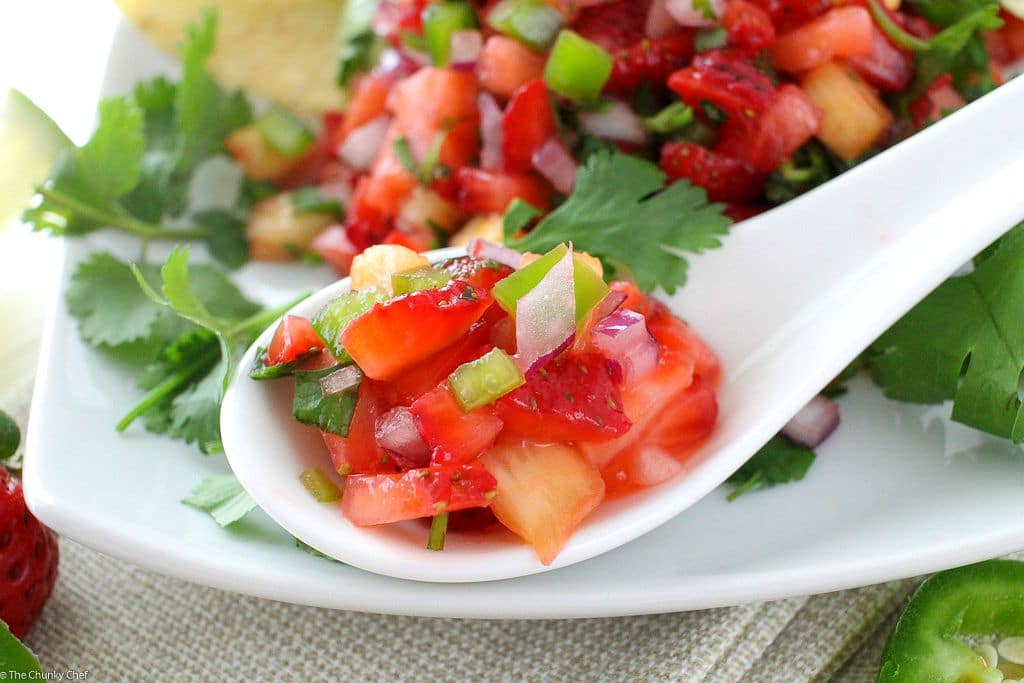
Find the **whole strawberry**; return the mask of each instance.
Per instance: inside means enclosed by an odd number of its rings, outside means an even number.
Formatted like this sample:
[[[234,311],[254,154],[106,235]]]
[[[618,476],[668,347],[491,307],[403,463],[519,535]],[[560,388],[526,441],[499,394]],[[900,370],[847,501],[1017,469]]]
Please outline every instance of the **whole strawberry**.
[[[33,626],[51,593],[56,580],[59,551],[55,534],[40,523],[30,512],[25,503],[21,483],[0,466],[0,617],[17,637],[23,638]]]

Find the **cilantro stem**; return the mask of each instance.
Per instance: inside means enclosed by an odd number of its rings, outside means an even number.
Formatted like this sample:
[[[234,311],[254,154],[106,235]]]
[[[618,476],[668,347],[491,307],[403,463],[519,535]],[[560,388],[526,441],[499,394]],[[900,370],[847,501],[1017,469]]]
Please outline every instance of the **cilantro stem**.
[[[216,363],[221,355],[219,347],[202,357],[199,362],[172,375],[152,390],[124,417],[116,425],[117,432],[123,432],[139,417],[151,408],[158,404],[196,376],[205,371],[209,371]]]
[[[433,517],[427,544],[427,549],[431,550],[440,551],[444,549],[445,540],[449,518],[449,512],[441,512]]]
[[[899,47],[916,52],[925,51],[931,48],[930,43],[911,34],[898,25],[878,2],[878,0],[868,0],[869,9],[876,22],[889,39]]]
[[[727,495],[727,501],[732,502],[740,496],[747,492],[757,488],[761,482],[761,472],[758,471]]]
[[[180,240],[203,239],[209,237],[206,231],[194,229],[173,230],[139,220],[125,214],[97,208],[55,189],[43,187],[37,187],[36,192],[54,203],[59,204],[85,218],[100,222],[110,227],[140,236],[149,239],[176,239]]]
[[[272,323],[284,313],[309,296],[309,291],[298,296],[292,300],[275,308],[262,310],[238,323],[227,331],[226,337],[233,339],[244,334],[251,335],[262,331]]]

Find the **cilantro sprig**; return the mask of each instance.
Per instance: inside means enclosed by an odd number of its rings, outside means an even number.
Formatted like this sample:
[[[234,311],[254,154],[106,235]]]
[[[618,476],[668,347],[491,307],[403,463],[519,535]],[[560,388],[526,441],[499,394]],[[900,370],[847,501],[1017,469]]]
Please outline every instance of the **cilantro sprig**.
[[[812,450],[794,442],[781,434],[775,436],[768,442],[726,481],[735,487],[726,498],[731,501],[750,491],[767,488],[777,485],[802,480],[812,465],[816,456]]]
[[[228,133],[250,122],[252,115],[249,103],[241,91],[225,92],[204,69],[213,50],[216,32],[216,13],[207,10],[190,27],[182,47],[183,75],[176,85],[161,77],[137,86],[132,94],[105,99],[99,107],[97,127],[82,147],[63,149],[50,176],[38,188],[35,203],[23,213],[23,219],[35,229],[61,236],[77,237],[102,229],[113,229],[147,240],[207,240],[212,254],[234,268],[246,260],[245,241],[236,225],[226,229],[207,215],[186,216],[188,187],[193,174],[206,161],[224,153],[223,140]]]
[[[951,419],[966,425],[1019,443],[1024,441],[1024,407],[1019,394],[1020,379],[1024,370],[1024,329],[1019,322],[1024,306],[1024,224],[1020,224],[977,258],[973,272],[947,280],[894,325],[871,346],[867,359],[875,381],[890,398],[924,404],[934,404],[953,400]]]
[[[732,221],[723,213],[724,205],[707,203],[705,191],[681,179],[665,187],[666,175],[649,161],[621,153],[597,152],[578,171],[573,192],[563,204],[549,214],[532,230],[523,237],[510,240],[509,245],[517,250],[544,253],[561,243],[571,241],[577,249],[598,256],[615,271],[626,268],[642,290],[649,291],[660,285],[670,295],[685,283],[688,265],[683,252],[697,254],[719,246]],[[516,205],[516,222],[530,219],[529,212]]]

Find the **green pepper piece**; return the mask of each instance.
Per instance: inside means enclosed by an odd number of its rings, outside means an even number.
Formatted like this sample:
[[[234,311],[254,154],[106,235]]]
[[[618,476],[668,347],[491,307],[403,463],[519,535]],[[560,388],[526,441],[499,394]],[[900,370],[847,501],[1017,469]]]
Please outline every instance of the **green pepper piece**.
[[[370,309],[374,304],[387,301],[390,297],[384,289],[377,287],[373,287],[346,293],[326,304],[311,322],[314,328],[340,363],[348,362],[352,359],[340,344],[340,335],[352,320]]]
[[[500,306],[511,316],[515,317],[518,300],[536,286],[557,262],[563,258],[568,251],[568,246],[562,243],[540,258],[498,282],[491,291]],[[582,323],[590,312],[610,291],[603,279],[575,253],[573,259],[574,264],[575,316],[577,324]]]
[[[461,365],[452,372],[448,379],[448,383],[455,398],[463,410],[467,412],[491,403],[525,383],[524,375],[509,355],[500,348],[495,348],[475,360]]]
[[[315,139],[311,131],[297,118],[287,110],[276,106],[270,108],[256,123],[257,128],[268,145],[277,152],[291,158],[296,158],[303,155],[313,146]]]
[[[543,79],[551,90],[577,102],[590,103],[597,100],[612,71],[614,60],[603,48],[567,28],[559,33],[544,69]]]
[[[496,283],[492,290],[492,294],[497,302],[509,315],[515,317],[518,300],[536,286],[554,265],[564,257],[568,250],[567,244],[560,244],[543,256]]]
[[[542,0],[501,0],[489,13],[487,21],[492,28],[525,44],[534,50],[541,51],[549,47],[562,25],[562,17]]]
[[[306,470],[301,473],[299,479],[306,490],[319,502],[334,502],[341,499],[342,494],[338,486],[322,471],[318,468],[314,467]]]
[[[992,560],[938,573],[923,583],[915,592],[899,620],[886,648],[878,678],[878,683],[999,683],[1004,676],[998,669],[988,667],[983,659],[962,637],[979,637],[994,634],[1001,636],[1024,636],[1024,562],[1005,560]]]
[[[440,288],[452,279],[451,274],[438,268],[428,267],[391,274],[392,286],[395,296],[423,290]]]
[[[460,30],[477,28],[476,14],[468,3],[450,0],[441,2],[429,4],[422,12],[423,30],[427,49],[435,66],[447,66],[449,61],[452,34]]]

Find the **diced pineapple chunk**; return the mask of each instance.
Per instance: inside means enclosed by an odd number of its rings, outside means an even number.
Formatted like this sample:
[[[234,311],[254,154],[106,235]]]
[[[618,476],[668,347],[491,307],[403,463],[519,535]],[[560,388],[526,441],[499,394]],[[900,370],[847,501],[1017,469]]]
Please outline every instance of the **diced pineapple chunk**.
[[[398,216],[399,223],[403,223],[414,228],[425,229],[431,229],[437,227],[449,232],[457,227],[462,218],[462,213],[456,204],[446,200],[434,191],[418,185],[401,207]]]
[[[249,178],[260,181],[279,179],[297,167],[304,160],[302,156],[295,158],[286,156],[272,149],[254,124],[239,129],[228,135],[224,145]]]
[[[273,261],[295,260],[308,251],[314,238],[325,228],[336,221],[335,216],[329,213],[313,212],[304,212],[296,214],[293,209],[292,199],[290,193],[281,193],[260,202],[252,208],[246,228],[246,235],[249,242],[250,255],[254,260]]]
[[[493,213],[475,216],[464,224],[460,230],[453,235],[449,242],[451,246],[467,246],[475,237],[499,244],[503,242],[503,218],[501,214]]]
[[[481,455],[481,461],[498,482],[497,495],[490,507],[501,523],[532,545],[540,561],[546,565],[554,560],[578,525],[599,505],[604,496],[605,486],[601,475],[575,448],[562,444],[524,444],[516,442],[501,442]]]
[[[845,160],[851,161],[866,153],[892,124],[893,116],[874,90],[857,76],[851,69],[834,62],[829,62],[812,70],[804,77],[801,86],[813,102],[825,112],[817,137],[833,152]]]
[[[390,293],[392,292],[391,274],[430,267],[430,263],[424,256],[404,246],[389,244],[381,244],[369,247],[353,259],[350,273],[352,290],[358,290],[376,286],[383,288]]]

